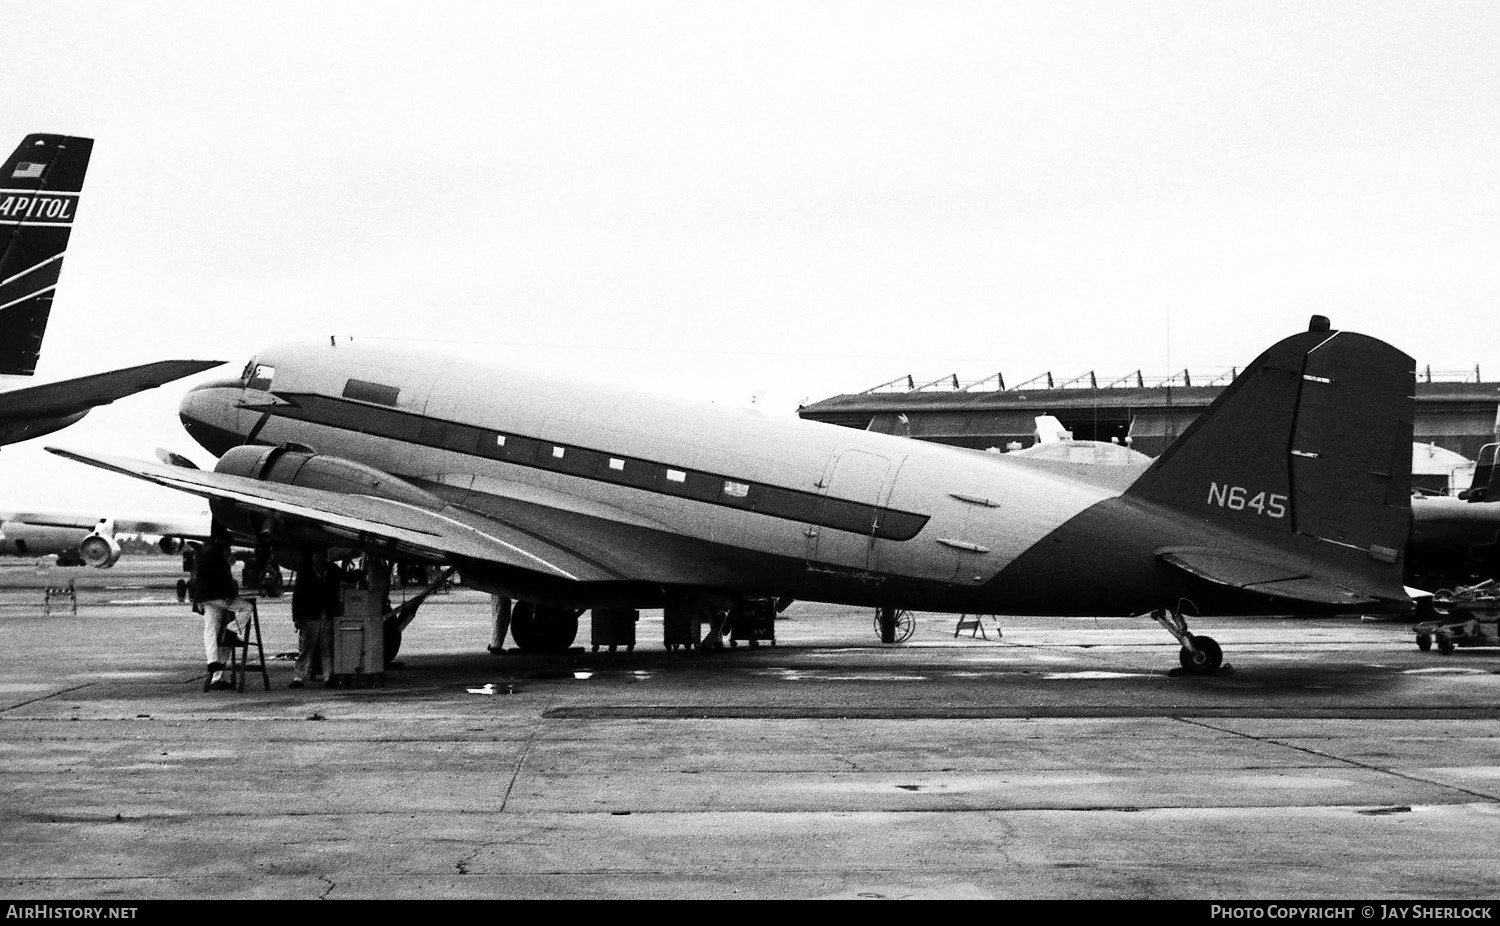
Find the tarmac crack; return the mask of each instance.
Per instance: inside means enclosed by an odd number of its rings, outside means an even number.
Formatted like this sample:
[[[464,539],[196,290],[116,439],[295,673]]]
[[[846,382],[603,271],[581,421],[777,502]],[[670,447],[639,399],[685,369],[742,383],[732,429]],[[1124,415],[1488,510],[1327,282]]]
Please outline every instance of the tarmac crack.
[[[0,713],[12,711],[31,705],[44,702],[62,695],[81,690],[90,687],[97,683],[89,682],[61,689],[33,698],[22,701],[0,708]]]
[[[1179,722],[1227,734],[1256,742],[1270,744],[1371,772],[1388,775],[1411,782],[1430,785],[1449,790],[1490,803],[1500,803],[1500,797],[1447,782],[1437,781],[1387,767],[1383,767],[1322,751],[1306,746],[1288,742],[1274,737],[1258,736],[1201,721],[1178,716],[1173,719]]]
[[[500,804],[500,811],[504,812],[508,806],[511,795],[524,769],[526,762],[532,753],[548,712],[557,701],[559,696],[554,694],[548,697],[546,707],[537,713],[531,724],[527,735],[522,745]]]

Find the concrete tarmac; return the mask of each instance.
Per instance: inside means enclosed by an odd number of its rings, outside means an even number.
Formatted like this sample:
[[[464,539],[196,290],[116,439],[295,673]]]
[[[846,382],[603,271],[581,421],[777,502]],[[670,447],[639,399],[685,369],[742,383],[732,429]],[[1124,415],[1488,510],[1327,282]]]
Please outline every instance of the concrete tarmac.
[[[1419,652],[1407,625],[1344,619],[1197,619],[1192,629],[1218,639],[1233,670],[1214,677],[1172,677],[1178,646],[1150,619],[985,619],[986,636],[955,635],[955,617],[922,614],[908,643],[881,645],[869,610],[795,603],[777,624],[775,643],[710,653],[665,650],[659,612],[642,612],[635,649],[592,652],[586,616],[575,652],[557,656],[489,655],[488,597],[461,588],[425,603],[381,687],[288,689],[295,638],[285,598],[260,601],[271,688],[205,692],[200,618],[175,599],[176,559],[143,557],[107,571],[0,565],[0,893],[10,898],[112,901],[178,898],[1172,898],[1198,900],[1492,900],[1500,897],[1500,649]],[[44,616],[44,588],[76,580],[77,614],[67,601]]]

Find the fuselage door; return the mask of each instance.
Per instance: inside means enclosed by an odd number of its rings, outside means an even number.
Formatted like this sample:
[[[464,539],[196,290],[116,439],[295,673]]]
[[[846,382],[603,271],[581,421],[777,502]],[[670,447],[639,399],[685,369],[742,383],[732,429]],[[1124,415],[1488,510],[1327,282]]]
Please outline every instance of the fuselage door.
[[[819,563],[873,572],[878,568],[876,538],[880,508],[885,504],[890,490],[891,464],[885,457],[862,450],[845,450],[837,455],[822,480],[812,522],[808,527],[807,557],[810,563]]]

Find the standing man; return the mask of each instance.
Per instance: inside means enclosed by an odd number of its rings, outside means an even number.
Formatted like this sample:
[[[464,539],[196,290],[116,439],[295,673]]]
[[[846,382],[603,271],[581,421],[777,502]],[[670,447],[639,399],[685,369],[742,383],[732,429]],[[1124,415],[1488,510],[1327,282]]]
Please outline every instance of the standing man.
[[[512,613],[512,600],[508,597],[492,593],[492,638],[487,648],[492,655],[504,655],[506,652],[504,643],[510,626]]]
[[[298,655],[290,688],[302,688],[309,677],[314,655],[318,658],[317,674],[324,676],[326,686],[332,685],[333,645],[333,621],[341,611],[341,587],[342,571],[329,565],[326,550],[318,549],[304,553],[296,575],[292,598],[292,619],[298,630]]]

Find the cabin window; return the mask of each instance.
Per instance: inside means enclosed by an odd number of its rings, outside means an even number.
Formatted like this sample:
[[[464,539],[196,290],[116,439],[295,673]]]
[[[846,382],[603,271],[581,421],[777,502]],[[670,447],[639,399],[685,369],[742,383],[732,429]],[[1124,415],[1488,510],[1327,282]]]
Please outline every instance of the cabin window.
[[[247,388],[264,391],[269,391],[275,372],[274,366],[263,364],[257,364],[252,372],[247,384]]]
[[[723,491],[724,495],[735,498],[743,498],[748,497],[750,486],[744,483],[730,480],[725,480],[723,487]]]
[[[506,436],[502,434],[503,435],[496,435],[496,447],[504,447],[506,443]]]
[[[562,459],[565,455],[565,448],[558,446],[554,446],[552,449],[552,456],[557,459]]]
[[[666,469],[666,476],[667,480],[672,482],[683,483],[686,481],[686,472],[673,469]]]
[[[625,467],[625,463],[623,459],[615,458],[610,458],[608,464],[610,470],[617,471],[623,471]]]

